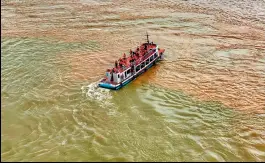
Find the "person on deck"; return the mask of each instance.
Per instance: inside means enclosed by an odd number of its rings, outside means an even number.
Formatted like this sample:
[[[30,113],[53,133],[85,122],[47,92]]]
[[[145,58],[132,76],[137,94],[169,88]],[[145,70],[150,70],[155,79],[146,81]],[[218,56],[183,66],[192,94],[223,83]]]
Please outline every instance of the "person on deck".
[[[110,80],[112,83],[113,79],[113,73],[111,71],[111,80]]]
[[[122,59],[120,57],[119,62],[119,66],[121,69],[122,65]]]
[[[115,64],[116,69],[118,66],[118,61],[116,59]]]
[[[126,57],[126,54],[124,53],[123,58],[125,61]]]
[[[137,51],[136,53],[137,59],[139,57],[139,53]]]
[[[131,59],[133,57],[133,53],[131,49],[130,51],[130,55]]]

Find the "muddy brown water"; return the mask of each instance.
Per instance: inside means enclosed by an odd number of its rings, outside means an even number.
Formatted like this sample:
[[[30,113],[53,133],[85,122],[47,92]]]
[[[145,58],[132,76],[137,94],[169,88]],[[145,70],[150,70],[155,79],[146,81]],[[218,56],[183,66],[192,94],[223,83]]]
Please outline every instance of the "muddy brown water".
[[[168,0],[154,1],[102,1],[91,0],[75,1],[35,1],[24,2],[11,0],[1,2],[1,161],[8,161],[265,161],[265,20],[265,4],[263,0],[237,2],[228,0],[216,1],[197,0],[179,1]],[[111,91],[96,87],[97,81],[102,78],[106,69],[114,65],[114,61],[144,41],[146,30],[150,35],[150,39],[161,47],[166,49],[165,60],[159,63],[127,86],[118,91]]]

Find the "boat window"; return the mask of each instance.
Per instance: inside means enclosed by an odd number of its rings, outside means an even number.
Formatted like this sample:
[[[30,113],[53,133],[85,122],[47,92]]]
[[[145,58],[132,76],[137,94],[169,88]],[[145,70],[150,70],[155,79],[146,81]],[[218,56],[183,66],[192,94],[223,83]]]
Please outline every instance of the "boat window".
[[[124,75],[125,73],[125,79],[127,77],[127,73],[125,71]]]
[[[141,69],[144,68],[145,64],[145,63],[144,61],[141,65]]]
[[[136,67],[136,71],[137,73],[140,69],[140,65]]]
[[[130,68],[128,71],[127,69],[127,74],[131,73],[130,72]]]
[[[149,57],[146,61],[146,64],[149,64]]]
[[[119,75],[118,73],[118,77],[119,79]]]
[[[157,57],[157,53],[155,53],[154,56],[155,59]]]
[[[153,59],[153,54],[150,58],[150,63]]]

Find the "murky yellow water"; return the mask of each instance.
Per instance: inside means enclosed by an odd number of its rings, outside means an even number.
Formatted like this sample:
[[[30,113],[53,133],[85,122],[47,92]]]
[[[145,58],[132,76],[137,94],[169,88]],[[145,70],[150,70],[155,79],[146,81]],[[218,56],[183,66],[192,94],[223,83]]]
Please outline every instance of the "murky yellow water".
[[[251,2],[245,1],[236,2],[227,0],[209,2],[204,0],[186,1],[163,0],[159,1],[98,1],[94,0],[82,1],[31,1],[25,2],[10,0],[12,1],[1,1],[1,107],[1,161],[8,161],[265,161],[265,21],[265,2],[261,0]],[[124,88],[118,91],[111,91],[95,87],[97,81],[103,76],[106,69],[114,65],[115,60],[145,40],[144,35],[147,30],[150,35],[150,39],[166,50],[165,61],[161,62]]]

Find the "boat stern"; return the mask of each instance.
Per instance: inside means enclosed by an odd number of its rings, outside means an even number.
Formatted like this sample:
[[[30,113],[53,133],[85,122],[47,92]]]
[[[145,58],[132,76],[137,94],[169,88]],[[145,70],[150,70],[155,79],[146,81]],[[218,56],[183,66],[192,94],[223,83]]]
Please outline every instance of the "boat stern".
[[[98,85],[99,87],[104,88],[115,90],[118,90],[120,88],[120,84],[115,84],[109,83],[104,81],[104,79],[100,81]]]
[[[160,58],[159,56],[160,60],[164,60],[164,55],[165,49],[161,49],[159,48],[158,50],[159,54]]]

